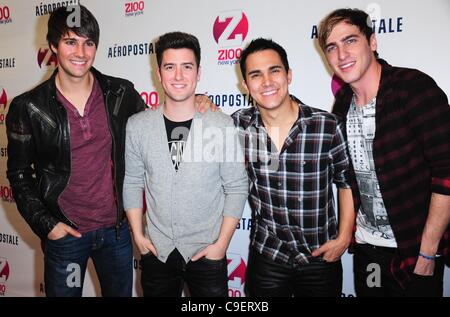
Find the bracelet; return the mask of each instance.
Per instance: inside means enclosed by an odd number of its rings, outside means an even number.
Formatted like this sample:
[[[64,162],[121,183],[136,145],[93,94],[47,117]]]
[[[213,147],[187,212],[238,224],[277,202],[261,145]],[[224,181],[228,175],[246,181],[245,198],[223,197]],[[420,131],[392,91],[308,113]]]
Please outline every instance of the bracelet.
[[[431,256],[423,254],[424,253],[419,252],[419,256],[420,256],[428,260],[432,260],[434,261],[436,257],[435,255]]]

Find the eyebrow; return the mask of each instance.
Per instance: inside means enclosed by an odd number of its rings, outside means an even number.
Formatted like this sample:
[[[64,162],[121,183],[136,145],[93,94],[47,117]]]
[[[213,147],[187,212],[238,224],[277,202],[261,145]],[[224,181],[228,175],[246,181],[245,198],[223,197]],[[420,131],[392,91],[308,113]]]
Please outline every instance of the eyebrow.
[[[62,37],[61,40],[65,41],[69,40],[74,41],[80,41],[76,38],[72,37]],[[90,38],[86,38],[84,42],[95,42]]]
[[[261,71],[259,70],[251,70],[253,71],[249,71],[248,74],[249,75],[251,75],[261,73]]]
[[[280,65],[273,65],[275,66],[271,66],[267,69],[269,69],[269,71],[281,69],[284,68]],[[262,72],[262,71],[258,69],[256,70],[249,71],[247,75],[258,74]]]
[[[269,69],[269,70],[273,70],[282,69],[282,66],[280,65],[273,65],[275,66],[271,66]]]
[[[359,37],[359,35],[357,34],[351,34],[346,36],[340,40],[338,41],[340,42],[344,42],[351,38],[355,37]],[[326,49],[331,46],[336,45],[336,42],[331,42],[326,45],[325,44],[325,49]]]
[[[164,63],[163,66],[173,66],[177,63],[173,62],[166,62],[168,63]],[[183,62],[185,63],[181,63],[181,65],[190,65],[194,66],[196,64],[192,62]]]

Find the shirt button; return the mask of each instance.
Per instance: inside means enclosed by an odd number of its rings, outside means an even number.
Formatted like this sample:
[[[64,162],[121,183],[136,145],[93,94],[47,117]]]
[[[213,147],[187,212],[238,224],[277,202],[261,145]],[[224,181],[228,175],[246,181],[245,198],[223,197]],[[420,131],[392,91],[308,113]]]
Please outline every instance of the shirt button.
[[[298,199],[298,201],[302,201],[303,197],[302,199],[302,196],[299,196]]]
[[[280,188],[282,184],[281,182],[280,182],[277,183]]]
[[[305,165],[306,163],[306,161],[301,161],[301,165]]]

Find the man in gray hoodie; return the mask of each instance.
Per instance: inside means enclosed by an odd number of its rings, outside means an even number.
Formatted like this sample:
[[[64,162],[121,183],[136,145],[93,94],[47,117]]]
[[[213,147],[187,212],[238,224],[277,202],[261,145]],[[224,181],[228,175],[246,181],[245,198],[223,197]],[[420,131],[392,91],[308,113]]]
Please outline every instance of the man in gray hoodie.
[[[201,115],[195,111],[195,89],[200,76],[200,46],[196,37],[179,31],[162,35],[157,43],[158,77],[165,93],[165,103],[155,111],[147,111],[130,118],[127,125],[126,150],[126,174],[124,184],[124,204],[132,230],[134,240],[142,256],[142,267],[141,284],[145,296],[181,296],[185,281],[192,296],[228,296],[226,251],[242,213],[248,193],[248,181],[243,158],[243,152],[231,117],[220,112],[211,112]],[[143,230],[143,193],[144,189],[147,208],[145,234]]]

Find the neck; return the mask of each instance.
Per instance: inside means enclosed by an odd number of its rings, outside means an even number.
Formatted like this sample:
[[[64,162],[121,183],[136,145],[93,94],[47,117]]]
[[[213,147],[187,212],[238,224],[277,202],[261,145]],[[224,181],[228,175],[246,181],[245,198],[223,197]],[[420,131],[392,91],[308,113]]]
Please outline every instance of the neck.
[[[293,122],[297,121],[299,108],[296,102],[288,98],[285,103],[281,106],[275,109],[267,109],[259,108],[261,115],[263,121],[266,127],[278,127],[287,126],[291,127]]]
[[[187,100],[180,102],[174,101],[166,96],[165,105],[163,113],[169,120],[177,122],[185,121],[189,120],[193,118],[195,113],[195,94]]]
[[[77,95],[85,93],[89,93],[92,89],[93,84],[94,80],[92,72],[87,73],[85,77],[79,78],[69,76],[63,72],[59,71],[58,72],[55,79],[55,83],[59,91],[64,95],[77,94]]]
[[[356,104],[359,106],[363,106],[369,103],[377,94],[379,87],[380,80],[381,76],[381,66],[374,57],[373,61],[361,79],[354,83],[350,84],[356,98]]]

